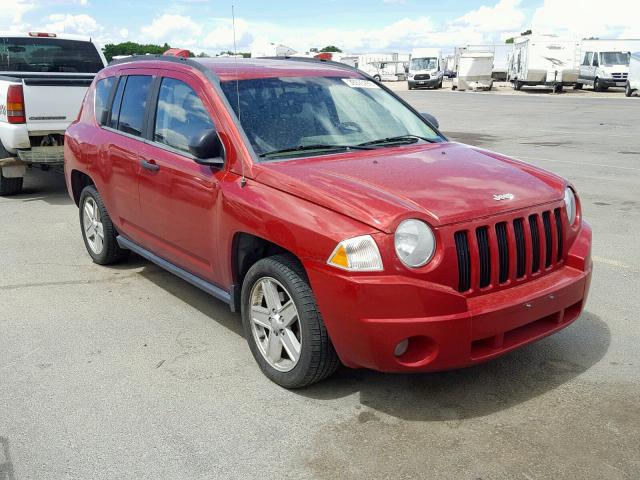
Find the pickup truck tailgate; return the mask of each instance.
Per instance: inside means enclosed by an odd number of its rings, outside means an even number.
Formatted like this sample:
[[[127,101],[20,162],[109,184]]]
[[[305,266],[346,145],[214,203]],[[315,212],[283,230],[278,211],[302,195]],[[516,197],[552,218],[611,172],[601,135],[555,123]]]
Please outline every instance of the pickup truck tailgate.
[[[63,133],[71,122],[76,118],[88,87],[93,79],[93,75],[84,75],[80,77],[61,76],[45,76],[22,78],[27,128],[30,134],[43,133]]]

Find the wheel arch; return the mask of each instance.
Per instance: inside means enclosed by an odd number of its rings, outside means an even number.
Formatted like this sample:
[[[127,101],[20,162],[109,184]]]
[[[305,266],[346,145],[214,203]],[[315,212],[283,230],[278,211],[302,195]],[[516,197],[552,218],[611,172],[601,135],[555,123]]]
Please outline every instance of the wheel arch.
[[[289,255],[296,260],[305,272],[303,263],[299,256],[278,244],[259,236],[243,231],[235,233],[232,241],[231,258],[231,266],[233,282],[233,286],[231,290],[231,306],[233,311],[240,311],[241,305],[241,300],[242,284],[249,269],[258,261],[265,258],[280,254],[285,254]]]
[[[71,171],[70,179],[70,183],[72,196],[74,201],[77,206],[79,206],[80,197],[82,190],[86,187],[90,185],[95,185],[95,183],[91,177],[87,174],[79,170],[75,169]]]

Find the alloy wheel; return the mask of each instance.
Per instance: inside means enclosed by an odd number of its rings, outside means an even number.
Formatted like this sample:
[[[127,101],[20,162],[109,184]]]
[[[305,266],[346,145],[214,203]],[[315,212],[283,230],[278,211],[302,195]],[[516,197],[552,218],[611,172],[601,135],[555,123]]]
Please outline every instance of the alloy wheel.
[[[100,211],[96,202],[92,197],[87,197],[84,203],[83,210],[83,227],[85,236],[88,244],[94,254],[99,255],[102,253],[104,246],[104,227],[100,215]]]
[[[296,366],[300,358],[302,343],[301,331],[297,308],[291,296],[281,283],[271,277],[263,277],[256,281],[251,291],[250,300],[251,330],[259,350],[264,359],[275,369],[282,372],[289,372]]]

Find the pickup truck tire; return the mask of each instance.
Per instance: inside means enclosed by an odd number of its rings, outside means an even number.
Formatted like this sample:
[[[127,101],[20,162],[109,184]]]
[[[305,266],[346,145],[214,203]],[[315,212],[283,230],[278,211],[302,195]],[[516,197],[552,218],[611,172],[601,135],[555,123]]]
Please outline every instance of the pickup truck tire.
[[[79,211],[81,231],[85,246],[94,263],[101,265],[107,265],[115,263],[123,259],[129,254],[128,250],[120,248],[116,239],[117,233],[99,193],[93,185],[89,185],[83,189],[80,196],[79,205]]]
[[[0,174],[0,196],[6,196],[19,194],[22,190],[23,184],[23,177],[11,178],[5,177]]]
[[[323,322],[305,272],[299,262],[291,255],[281,254],[259,260],[251,267],[244,278],[242,289],[242,318],[245,336],[254,357],[264,374],[275,383],[286,388],[301,388],[322,380],[333,374],[339,365],[339,360]]]

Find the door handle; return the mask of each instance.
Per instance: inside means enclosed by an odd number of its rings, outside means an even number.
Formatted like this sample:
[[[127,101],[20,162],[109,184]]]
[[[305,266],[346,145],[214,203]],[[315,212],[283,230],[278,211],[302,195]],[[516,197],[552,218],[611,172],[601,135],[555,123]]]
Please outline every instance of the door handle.
[[[141,159],[140,164],[143,168],[152,172],[157,172],[160,168],[160,166],[156,164],[154,160],[146,161],[148,160],[142,160]]]

